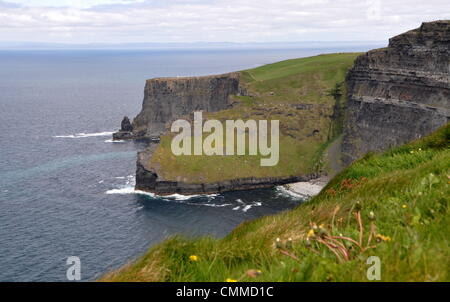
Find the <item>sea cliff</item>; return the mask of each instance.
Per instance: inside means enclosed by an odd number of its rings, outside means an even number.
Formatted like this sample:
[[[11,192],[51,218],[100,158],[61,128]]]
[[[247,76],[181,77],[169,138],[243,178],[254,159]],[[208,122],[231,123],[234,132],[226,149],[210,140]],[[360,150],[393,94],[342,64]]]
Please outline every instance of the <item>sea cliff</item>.
[[[325,173],[322,161],[322,153],[328,143],[339,134],[337,123],[341,116],[342,101],[340,87],[334,94],[329,91],[339,87],[344,80],[345,74],[358,54],[354,53],[324,55],[298,59],[272,64],[249,70],[224,75],[188,78],[156,79],[147,81],[145,96],[142,110],[132,123],[132,131],[120,131],[131,137],[158,140],[158,145],[152,145],[137,156],[136,189],[153,192],[161,195],[177,193],[182,194],[202,194],[270,187],[296,182],[305,182],[317,178]],[[260,162],[261,156],[240,155],[214,156],[174,156],[171,151],[171,134],[169,130],[171,122],[180,117],[190,120],[192,111],[203,111],[204,120],[215,119],[223,122],[227,120],[280,120],[280,161],[275,167],[261,167]],[[126,119],[122,125],[129,129]],[[286,72],[286,62],[289,68]]]
[[[136,188],[161,194],[190,194],[209,193],[258,188],[308,180],[328,174],[333,174],[368,152],[378,152],[425,136],[445,124],[450,118],[450,21],[436,21],[422,24],[419,28],[391,38],[387,48],[373,50],[363,54],[333,54],[285,61],[249,70],[214,76],[178,78],[158,78],[147,81],[142,109],[131,124],[126,117],[122,122],[122,130],[114,134],[115,139],[144,138],[160,142],[158,146],[152,146],[138,155],[136,175]],[[193,156],[186,158],[170,154],[170,135],[168,130],[171,122],[181,117],[188,118],[193,111],[203,111],[207,117],[223,121],[229,119],[280,119],[280,163],[272,169],[260,168],[250,156],[230,157]]]
[[[370,151],[381,151],[427,135],[446,123],[450,117],[450,21],[436,21],[428,23],[423,23],[420,28],[409,31],[390,39],[388,47],[370,51],[358,57],[353,68],[349,72],[346,79],[348,90],[346,105],[346,120],[344,124],[344,135],[342,149],[344,164],[348,164]]]
[[[195,77],[158,78],[147,80],[144,91],[144,98],[141,112],[134,118],[131,129],[122,129],[113,135],[114,139],[143,139],[158,140],[160,136],[167,131],[167,126],[175,120],[194,111],[217,111],[227,108],[231,105],[229,95],[239,95],[241,91],[239,87],[239,73],[227,73],[229,74]]]

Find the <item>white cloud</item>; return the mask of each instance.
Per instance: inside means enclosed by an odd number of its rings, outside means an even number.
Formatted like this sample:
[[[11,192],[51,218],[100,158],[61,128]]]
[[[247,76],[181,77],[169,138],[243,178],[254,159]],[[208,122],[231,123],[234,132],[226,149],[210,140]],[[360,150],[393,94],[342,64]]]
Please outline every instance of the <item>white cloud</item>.
[[[10,0],[21,6],[0,1],[0,41],[70,42],[77,43],[104,42],[158,42],[227,41],[236,42],[263,41],[342,40],[385,40],[389,37],[419,26],[421,22],[439,19],[450,19],[450,2],[446,0],[411,1],[369,0],[365,1],[343,0],[246,0],[196,0],[192,1],[170,0],[132,1],[122,0],[66,1],[32,1]]]

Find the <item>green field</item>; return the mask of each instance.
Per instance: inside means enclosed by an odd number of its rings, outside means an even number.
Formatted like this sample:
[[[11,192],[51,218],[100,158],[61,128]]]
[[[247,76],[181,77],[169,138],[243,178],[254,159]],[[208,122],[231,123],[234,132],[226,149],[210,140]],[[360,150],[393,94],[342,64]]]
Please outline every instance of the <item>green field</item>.
[[[272,167],[261,167],[260,162],[261,155],[253,156],[173,156],[170,147],[172,134],[161,137],[161,143],[153,155],[148,166],[163,179],[194,183],[213,182],[237,178],[256,177],[280,177],[297,176],[317,172],[322,168],[321,160],[324,149],[339,133],[340,122],[335,116],[335,106],[342,106],[340,98],[336,98],[329,93],[336,85],[344,81],[346,72],[352,65],[359,53],[338,53],[284,61],[241,72],[241,84],[248,92],[246,96],[235,96],[233,108],[213,113],[203,113],[203,119],[234,120],[280,120],[280,150],[279,163]],[[345,86],[340,93],[345,94]]]
[[[318,196],[292,210],[243,223],[224,239],[200,238],[192,239],[176,236],[150,249],[144,256],[116,271],[106,274],[99,281],[224,281],[228,279],[240,281],[367,281],[368,256],[378,256],[381,261],[381,281],[449,281],[450,253],[449,243],[450,225],[449,205],[450,187],[450,123],[432,135],[423,139],[388,151],[382,154],[370,154],[354,163],[334,178]],[[358,214],[361,218],[361,227],[358,221]]]

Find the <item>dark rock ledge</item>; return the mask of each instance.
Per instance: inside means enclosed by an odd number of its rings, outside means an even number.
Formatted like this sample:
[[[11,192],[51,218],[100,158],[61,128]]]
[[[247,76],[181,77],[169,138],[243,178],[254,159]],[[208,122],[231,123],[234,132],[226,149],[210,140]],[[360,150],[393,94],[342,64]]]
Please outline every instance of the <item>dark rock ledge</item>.
[[[142,165],[138,165],[136,175],[136,190],[140,190],[162,195],[181,194],[186,195],[207,194],[220,193],[229,191],[247,190],[265,188],[270,188],[275,186],[298,182],[304,182],[316,179],[321,175],[316,174],[312,174],[301,176],[295,176],[283,178],[276,177],[260,178],[256,178],[252,177],[235,179],[217,182],[205,183],[187,183],[183,182],[158,180],[158,175],[152,171],[146,170]]]

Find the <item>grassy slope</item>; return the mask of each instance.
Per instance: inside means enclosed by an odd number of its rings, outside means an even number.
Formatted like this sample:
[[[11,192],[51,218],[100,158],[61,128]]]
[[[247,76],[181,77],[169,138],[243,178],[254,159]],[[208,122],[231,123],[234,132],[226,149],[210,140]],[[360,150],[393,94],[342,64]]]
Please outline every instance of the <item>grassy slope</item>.
[[[154,247],[141,258],[119,270],[105,275],[100,281],[223,281],[229,278],[245,281],[366,281],[367,257],[374,255],[381,258],[381,281],[450,281],[448,268],[450,264],[449,242],[450,224],[449,206],[450,186],[450,124],[429,137],[378,155],[369,155],[353,164],[335,177],[319,195],[295,209],[242,224],[224,239],[219,240],[208,238],[187,239],[182,237],[173,237]],[[390,237],[391,241],[379,242],[376,247],[360,253],[356,247],[351,250],[351,261],[339,263],[335,255],[325,247],[316,243],[309,249],[305,244],[305,238],[311,223],[322,224],[330,234],[342,234],[357,239],[359,235],[359,227],[353,214],[357,200],[361,203],[364,229],[364,243],[368,238],[369,212],[373,211],[376,216],[376,233]],[[284,248],[291,256],[283,255],[275,245],[277,236],[283,241],[290,237],[294,240],[291,248]],[[251,278],[244,274],[251,269],[258,269],[263,272],[259,277]],[[189,255],[198,255],[198,261],[189,261]]]
[[[231,109],[212,113],[204,114],[204,119],[217,119],[224,121],[228,119],[280,120],[280,160],[277,166],[271,167],[260,167],[260,156],[174,156],[170,149],[171,135],[162,136],[160,145],[155,152],[151,160],[150,166],[162,177],[167,180],[175,180],[193,183],[200,182],[211,182],[244,177],[292,176],[315,172],[320,155],[331,135],[333,124],[331,117],[335,100],[326,92],[334,87],[336,83],[343,82],[347,71],[352,65],[358,53],[343,53],[317,56],[284,61],[241,72],[241,82],[252,96],[234,97],[237,104]],[[311,104],[311,108],[307,110],[300,110],[295,108],[295,104]],[[316,129],[321,132],[312,135]]]

